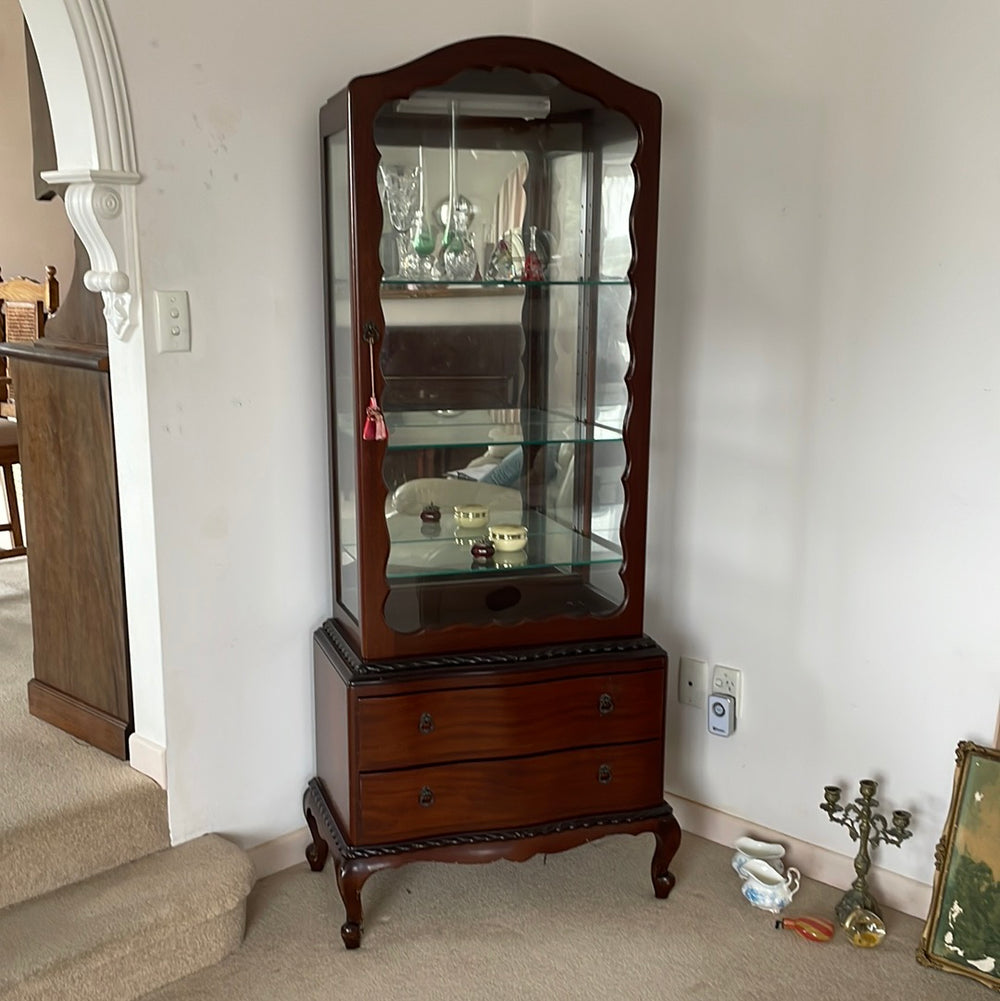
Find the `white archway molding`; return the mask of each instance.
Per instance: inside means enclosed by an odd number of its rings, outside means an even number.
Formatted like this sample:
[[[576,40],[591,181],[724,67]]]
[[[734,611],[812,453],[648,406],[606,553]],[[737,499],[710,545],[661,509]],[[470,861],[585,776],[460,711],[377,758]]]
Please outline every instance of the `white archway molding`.
[[[83,278],[87,288],[103,295],[107,325],[119,494],[129,500],[120,506],[135,731],[130,741],[132,764],[166,786],[164,695],[150,449],[135,190],[139,181],[130,109],[119,52],[104,0],[19,0],[36,50],[48,101],[57,156],[57,169],[43,175],[50,184],[66,186],[64,200],[68,217],[88,252],[91,267]]]
[[[67,213],[90,256],[91,269],[85,277],[86,287],[103,295],[110,335],[122,341],[129,336],[137,323],[138,261],[134,197],[131,189],[139,182],[128,98],[116,43],[104,0],[22,0],[22,7],[34,43],[46,89],[58,162],[57,169],[44,175],[49,184],[68,185],[65,198]]]

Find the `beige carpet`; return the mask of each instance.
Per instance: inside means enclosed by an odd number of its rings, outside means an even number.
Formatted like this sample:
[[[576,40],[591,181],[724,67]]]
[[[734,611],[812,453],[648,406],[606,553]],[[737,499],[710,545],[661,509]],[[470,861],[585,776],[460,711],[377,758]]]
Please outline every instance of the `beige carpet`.
[[[303,865],[260,881],[249,898],[245,945],[219,965],[148,995],[143,1001],[396,1001],[560,1001],[564,999],[677,1001],[689,999],[712,1001],[883,1001],[985,1001],[991,992],[969,979],[919,967],[914,958],[922,921],[887,911],[888,937],[877,949],[857,950],[840,932],[831,944],[809,944],[791,932],[774,930],[774,916],[750,907],[740,895],[738,879],[729,866],[731,850],[688,835],[672,865],[679,882],[668,901],[654,899],[648,874],[653,838],[613,836],[569,852],[518,864],[504,862],[467,866],[422,863],[373,875],[363,889],[367,929],[360,950],[345,952],[338,935],[343,913],[331,867],[316,875]],[[786,914],[830,915],[841,891],[807,880]]]
[[[33,673],[27,558],[0,560],[0,908],[4,907],[169,846],[165,794],[155,783],[125,764],[28,715],[26,686]]]
[[[253,882],[253,867],[245,852],[217,835],[207,835],[171,849],[155,853],[10,908],[0,910],[0,1001],[127,1001],[219,961],[240,945],[243,935],[246,898]]]
[[[669,901],[656,901],[648,879],[653,837],[610,837],[567,853],[513,863],[460,866],[424,863],[375,874],[364,888],[367,928],[361,950],[346,952],[338,935],[343,913],[331,866],[315,875],[303,865],[259,882],[248,899],[246,942],[219,964],[145,996],[147,1001],[396,1001],[560,1001],[566,999],[809,1001],[958,1001],[995,996],[972,980],[919,967],[914,958],[922,922],[893,912],[887,914],[889,937],[877,950],[855,950],[840,933],[830,944],[811,944],[775,927],[773,917],[750,906],[740,896],[727,849],[687,834],[672,867],[679,881]],[[144,776],[26,715],[24,686],[31,672],[24,559],[0,562],[0,894],[24,891],[30,851],[44,859],[40,872],[68,864],[58,855],[57,830],[83,844],[110,836],[100,828],[99,807],[114,793],[162,811],[162,795]],[[830,915],[841,891],[806,880],[787,914]]]

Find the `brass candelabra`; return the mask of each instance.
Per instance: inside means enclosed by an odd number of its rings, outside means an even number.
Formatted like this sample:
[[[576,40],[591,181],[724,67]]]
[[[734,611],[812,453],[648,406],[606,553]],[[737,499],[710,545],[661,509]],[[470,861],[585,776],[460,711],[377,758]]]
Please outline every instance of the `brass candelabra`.
[[[871,864],[869,849],[882,844],[900,845],[913,834],[909,827],[911,816],[908,811],[893,810],[891,830],[884,815],[873,812],[879,801],[875,797],[877,783],[870,779],[860,780],[860,795],[851,803],[840,806],[841,788],[833,785],[826,786],[820,808],[827,813],[832,821],[846,827],[853,841],[861,841],[854,864],[856,879],[837,905],[835,911],[841,925],[853,911],[860,908],[871,912],[881,918],[880,906],[867,887],[867,877]]]

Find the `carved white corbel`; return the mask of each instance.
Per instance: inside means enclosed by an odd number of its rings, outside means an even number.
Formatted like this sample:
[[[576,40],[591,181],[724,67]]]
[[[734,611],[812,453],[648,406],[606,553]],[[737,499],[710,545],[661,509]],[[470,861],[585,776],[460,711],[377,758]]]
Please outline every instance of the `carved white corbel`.
[[[135,239],[134,175],[122,175],[109,172],[91,172],[69,175],[57,171],[44,174],[49,183],[66,185],[64,200],[68,217],[87,250],[92,265],[83,278],[85,287],[102,295],[104,302],[104,313],[109,332],[118,339],[126,339],[136,323],[136,282],[138,267]]]

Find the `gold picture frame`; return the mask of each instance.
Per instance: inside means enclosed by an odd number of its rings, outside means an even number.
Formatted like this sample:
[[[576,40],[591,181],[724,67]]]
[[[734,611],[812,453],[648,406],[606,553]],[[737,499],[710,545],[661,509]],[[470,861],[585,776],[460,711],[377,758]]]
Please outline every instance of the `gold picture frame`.
[[[1000,990],[1000,751],[965,741],[958,743],[952,799],[943,835],[935,851],[935,876],[930,909],[916,957],[919,964],[970,977],[995,990]]]

